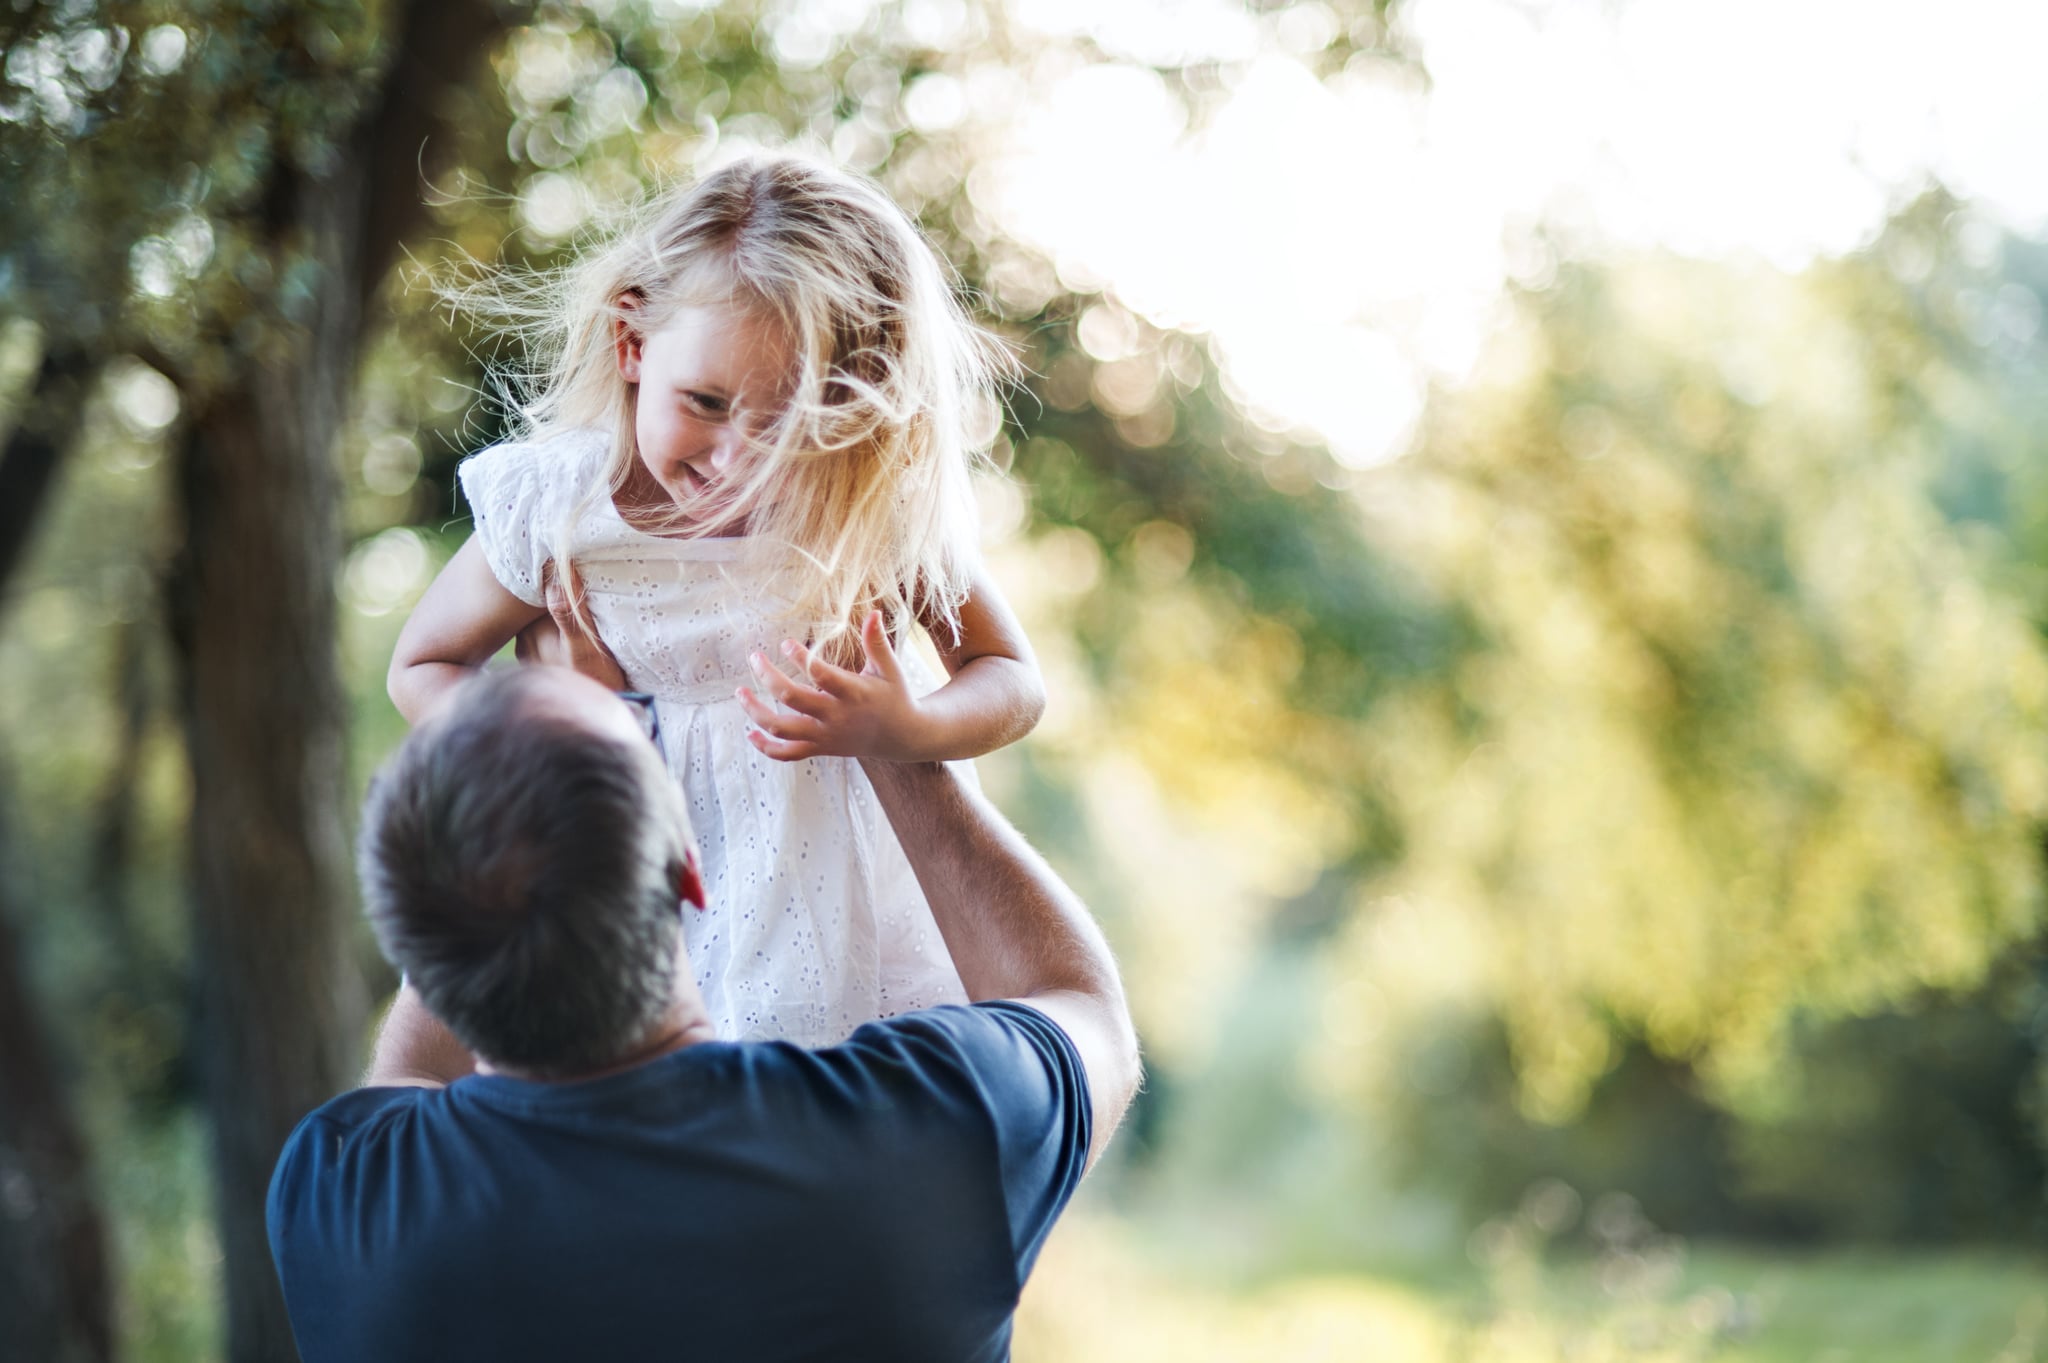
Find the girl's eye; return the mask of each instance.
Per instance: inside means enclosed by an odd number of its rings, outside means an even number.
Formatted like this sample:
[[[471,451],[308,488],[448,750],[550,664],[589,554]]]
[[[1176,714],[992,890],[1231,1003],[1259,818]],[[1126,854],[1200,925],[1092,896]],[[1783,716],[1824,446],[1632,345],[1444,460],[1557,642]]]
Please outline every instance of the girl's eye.
[[[710,394],[691,392],[685,395],[691,404],[708,415],[723,416],[729,411],[729,405],[726,400]]]

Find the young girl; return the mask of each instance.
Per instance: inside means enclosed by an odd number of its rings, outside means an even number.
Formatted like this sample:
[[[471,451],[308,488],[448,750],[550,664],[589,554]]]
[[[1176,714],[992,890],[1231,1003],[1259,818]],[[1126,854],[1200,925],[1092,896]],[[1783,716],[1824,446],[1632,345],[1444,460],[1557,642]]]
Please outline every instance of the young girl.
[[[393,701],[411,721],[545,612],[550,577],[570,586],[578,622],[608,648],[629,688],[654,695],[662,755],[682,788],[700,845],[709,911],[684,916],[686,946],[721,1036],[831,1044],[867,1020],[965,998],[933,919],[856,759],[945,760],[973,757],[1022,737],[1042,711],[1042,685],[1025,635],[979,564],[973,526],[968,419],[1003,355],[960,311],[935,254],[900,210],[870,183],[803,160],[776,157],[734,163],[655,205],[638,227],[540,287],[553,291],[544,313],[522,304],[538,360],[522,410],[524,438],[477,453],[459,469],[476,530],[424,595],[400,637],[388,680]],[[911,622],[928,631],[950,676],[936,691],[900,647]]]

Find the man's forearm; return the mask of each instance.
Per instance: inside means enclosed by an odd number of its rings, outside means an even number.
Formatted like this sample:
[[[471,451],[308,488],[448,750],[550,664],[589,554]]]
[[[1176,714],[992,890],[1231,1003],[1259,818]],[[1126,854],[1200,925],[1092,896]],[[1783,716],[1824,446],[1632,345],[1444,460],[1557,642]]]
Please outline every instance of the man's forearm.
[[[1054,990],[1122,996],[1112,956],[1094,920],[1063,880],[981,794],[945,765],[868,760],[863,764],[916,874],[970,999],[1022,998]]]
[[[1061,1026],[1078,1051],[1088,1075],[1094,1119],[1090,1159],[1099,1154],[1127,1108],[1141,1076],[1138,1048],[1115,962],[1092,916],[1074,893],[982,795],[944,765],[862,761],[923,890],[970,1000],[1017,999],[1031,1003]]]

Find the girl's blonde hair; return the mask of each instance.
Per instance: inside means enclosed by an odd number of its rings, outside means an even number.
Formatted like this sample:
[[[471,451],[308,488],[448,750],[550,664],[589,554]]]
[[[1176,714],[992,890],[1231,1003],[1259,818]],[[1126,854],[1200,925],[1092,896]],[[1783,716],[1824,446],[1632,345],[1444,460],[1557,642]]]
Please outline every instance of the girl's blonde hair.
[[[756,310],[785,328],[796,361],[786,404],[715,488],[672,511],[668,528],[705,536],[745,532],[762,552],[767,588],[790,624],[842,665],[858,659],[857,622],[878,607],[899,632],[909,620],[955,635],[977,559],[971,467],[986,451],[970,435],[977,404],[990,402],[1013,362],[1007,349],[967,318],[937,255],[906,215],[873,182],[796,156],[758,156],[732,162],[688,186],[653,198],[622,228],[560,272],[522,279],[498,277],[470,291],[526,342],[526,361],[510,378],[513,412],[528,438],[592,425],[613,432],[606,482],[587,488],[555,539],[574,556],[567,533],[595,498],[621,489],[635,460],[635,387],[620,376],[615,355],[615,322],[644,334],[662,329],[680,308],[715,303]]]

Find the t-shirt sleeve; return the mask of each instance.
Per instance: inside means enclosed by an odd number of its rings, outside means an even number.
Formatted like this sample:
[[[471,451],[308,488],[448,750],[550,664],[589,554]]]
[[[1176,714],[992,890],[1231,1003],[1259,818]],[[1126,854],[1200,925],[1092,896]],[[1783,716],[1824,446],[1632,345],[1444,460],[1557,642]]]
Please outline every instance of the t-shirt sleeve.
[[[332,1350],[317,1344],[331,1334],[345,1338],[341,1322],[356,1308],[340,1266],[351,1262],[351,1237],[361,1232],[360,1204],[365,1166],[362,1135],[408,1111],[434,1091],[421,1088],[363,1088],[338,1097],[302,1120],[287,1140],[274,1170],[266,1202],[266,1225],[272,1254],[296,1335],[306,1358],[333,1357]]]
[[[998,1020],[1010,1038],[1011,1062],[1000,1075],[980,1071],[996,1130],[1004,1190],[1021,1281],[1028,1274],[1048,1233],[1078,1186],[1086,1170],[1092,1135],[1092,1105],[1087,1074],[1078,1052],[1064,1030],[1044,1014],[1026,1005],[1004,1001],[975,1005],[973,1010]]]
[[[532,606],[544,606],[542,567],[552,555],[548,546],[554,527],[546,522],[554,512],[550,493],[555,481],[543,464],[542,447],[521,441],[493,446],[465,460],[458,468],[458,480],[474,519],[474,535],[494,576],[513,595]]]
[[[1078,1053],[1064,1031],[1046,1015],[1023,1004],[1003,1001],[966,1006],[947,1006],[904,1015],[870,1026],[912,1051],[926,1051],[929,1062],[921,1067],[929,1084],[967,1088],[993,1128],[999,1177],[1019,1283],[1027,1277],[1047,1234],[1082,1179],[1091,1139],[1092,1111],[1087,1075]],[[958,1080],[941,1081],[939,1076],[951,1072]],[[875,1034],[865,1027],[854,1039]]]

